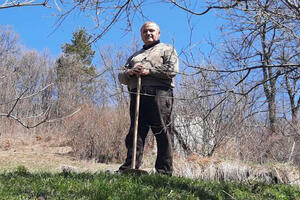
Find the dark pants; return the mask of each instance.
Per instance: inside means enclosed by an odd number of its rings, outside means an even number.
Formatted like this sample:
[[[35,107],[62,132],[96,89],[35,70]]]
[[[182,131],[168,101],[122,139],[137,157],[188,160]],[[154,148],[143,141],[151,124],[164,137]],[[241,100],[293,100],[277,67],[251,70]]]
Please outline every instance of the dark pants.
[[[139,121],[138,124],[137,149],[136,158],[136,170],[141,166],[145,142],[146,137],[150,128],[154,134],[156,139],[157,145],[157,157],[155,167],[158,173],[168,174],[172,174],[173,170],[173,155],[172,144],[173,140],[172,123],[173,123],[172,116],[173,97],[173,93],[172,89],[168,88],[156,87],[142,87],[140,99]],[[131,123],[129,132],[126,137],[125,141],[127,150],[127,157],[125,162],[120,168],[121,171],[127,168],[130,168],[132,159],[133,149],[133,136],[134,132],[135,110],[136,97],[135,92],[137,91],[132,91],[130,98],[130,111]]]

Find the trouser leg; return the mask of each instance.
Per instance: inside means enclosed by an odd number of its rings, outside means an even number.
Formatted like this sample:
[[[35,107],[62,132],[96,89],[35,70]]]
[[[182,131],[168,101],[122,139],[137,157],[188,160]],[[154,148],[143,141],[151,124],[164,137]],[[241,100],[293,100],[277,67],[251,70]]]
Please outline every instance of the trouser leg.
[[[135,168],[137,169],[141,166],[142,162],[144,147],[145,143],[145,139],[147,135],[149,128],[145,127],[144,127],[140,129],[139,130],[143,129],[143,131],[138,131],[139,133],[137,136],[137,141],[136,160],[136,164]],[[125,162],[120,168],[121,170],[126,168],[130,168],[131,166],[132,159],[133,153],[133,129],[130,129],[130,130],[126,137],[125,142],[127,150],[127,156]]]
[[[134,132],[135,112],[135,108],[136,96],[132,94],[131,96],[130,107],[130,114],[131,122],[130,129],[126,137],[125,142],[127,150],[127,155],[126,159],[124,163],[120,168],[120,170],[123,170],[131,167],[132,158],[133,154],[133,140]],[[145,140],[149,130],[149,127],[141,114],[144,111],[140,108],[139,118],[138,127],[137,141],[136,160],[136,164],[135,168],[137,169],[141,166],[142,162]]]
[[[173,174],[173,162],[172,133],[173,135],[171,126],[173,122],[172,117],[173,95],[172,90],[166,91],[162,90],[158,90],[155,99],[155,104],[153,107],[153,120],[151,126],[152,131],[155,135],[157,143],[157,157],[155,165],[157,172],[167,174]]]
[[[172,174],[173,172],[173,164],[172,153],[173,155],[172,148],[172,143],[168,133],[163,133],[155,135],[157,143],[157,158],[155,163],[155,167],[157,171],[157,172],[165,174]]]

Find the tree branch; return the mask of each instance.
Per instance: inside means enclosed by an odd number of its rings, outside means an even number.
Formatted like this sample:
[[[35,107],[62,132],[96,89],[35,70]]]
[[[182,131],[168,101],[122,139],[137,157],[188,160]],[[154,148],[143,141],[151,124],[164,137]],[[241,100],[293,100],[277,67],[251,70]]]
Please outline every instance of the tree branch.
[[[115,24],[118,18],[124,9],[124,8],[128,6],[132,0],[128,0],[121,6],[120,7],[118,11],[114,16],[112,20],[110,22],[100,34],[98,34],[98,36],[91,41],[90,44],[94,43],[95,42],[99,39],[111,28],[113,24]]]
[[[27,92],[28,88],[26,88],[16,100],[14,104],[10,110],[7,115],[8,118],[9,116],[10,118],[11,114],[15,108],[17,104],[23,95]]]
[[[0,9],[4,9],[17,7],[34,6],[42,6],[47,7],[47,4],[49,0],[45,0],[44,2],[40,3],[32,3],[36,1],[34,0],[29,0],[31,1],[26,1],[22,2],[18,1],[10,1],[8,4],[7,1],[4,3],[0,5]]]
[[[213,69],[205,68],[198,66],[194,66],[188,65],[186,66],[191,68],[198,69],[200,70],[196,72],[191,74],[184,74],[187,75],[195,75],[201,73],[203,71],[213,72],[222,73],[233,73],[247,71],[256,69],[271,68],[276,68],[289,67],[293,67],[300,68],[300,64],[295,64],[291,63],[289,64],[271,65],[256,65],[258,66],[247,67],[239,69],[233,70],[223,70]]]
[[[207,9],[202,12],[197,12],[193,11],[190,9],[186,7],[182,6],[179,4],[174,0],[171,0],[169,1],[177,7],[185,11],[194,15],[203,15],[210,11],[212,9],[228,9],[233,8],[237,6],[241,0],[237,0],[236,3],[232,4],[233,5],[223,6],[211,6],[207,7]]]
[[[25,99],[30,98],[45,90],[49,87],[54,85],[54,83],[51,83],[49,84],[35,93],[29,95],[24,97],[22,97],[23,95],[20,96],[16,98],[3,103],[0,103],[0,106],[10,103],[14,101],[24,100]],[[28,90],[27,88],[25,92]]]
[[[28,124],[27,124],[24,122],[19,118],[10,114],[0,113],[0,117],[6,116],[7,117],[12,119],[16,121],[24,127],[28,129],[33,128],[34,128],[45,122],[46,122],[49,117],[50,106],[45,112],[40,115],[36,116],[31,116],[35,118],[37,118],[35,117],[41,116],[45,114],[47,116],[44,119],[37,123],[31,126]],[[12,108],[11,112],[13,110]]]

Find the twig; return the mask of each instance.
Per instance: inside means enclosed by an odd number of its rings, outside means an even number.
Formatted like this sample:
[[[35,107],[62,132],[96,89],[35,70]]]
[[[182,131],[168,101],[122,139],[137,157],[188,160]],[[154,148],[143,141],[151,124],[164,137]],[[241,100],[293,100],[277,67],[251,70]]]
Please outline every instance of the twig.
[[[203,15],[210,11],[212,9],[228,9],[236,7],[240,1],[236,1],[236,3],[232,4],[234,5],[224,6],[211,6],[207,7],[207,9],[205,11],[201,12],[196,12],[189,9],[180,5],[175,1],[174,0],[170,0],[171,4],[172,3],[179,8],[184,10],[185,11],[194,15]]]
[[[117,20],[123,10],[126,6],[128,6],[131,1],[132,0],[128,0],[121,6],[120,7],[117,13],[116,13],[111,21],[99,35],[90,42],[90,44],[94,43],[95,42],[103,36],[112,26]]]
[[[257,69],[268,68],[276,68],[291,67],[300,68],[300,64],[297,64],[291,63],[289,64],[271,65],[259,65],[250,67],[240,68],[242,69],[230,70],[225,70],[211,69],[198,66],[193,66],[186,64],[186,66],[191,68],[198,69],[199,69],[199,71],[193,74],[195,75],[201,73],[203,71],[213,72],[226,73],[232,73],[246,71]]]
[[[27,92],[28,88],[26,88],[23,92],[16,100],[14,104],[10,110],[7,115],[8,118],[9,116],[10,118],[11,114],[19,101],[23,95]]]
[[[79,108],[72,113],[68,115],[63,117],[50,120],[47,121],[47,123],[53,123],[54,122],[63,120],[72,116],[79,112],[81,109],[81,107]]]
[[[68,115],[63,117],[50,120],[47,119],[49,119],[50,107],[49,107],[46,112],[38,116],[45,114],[46,114],[45,118],[39,122],[31,126],[27,124],[17,117],[12,115],[9,115],[5,113],[0,113],[0,117],[8,117],[16,121],[24,127],[28,129],[34,128],[42,124],[43,123],[51,123],[65,119],[74,115],[80,111],[82,109],[80,108],[78,109],[72,113]],[[33,116],[36,117],[38,117],[37,116]]]
[[[0,4],[0,9],[4,9],[18,7],[33,6],[40,6],[49,7],[47,6],[48,0],[45,1],[41,3],[31,3],[35,1],[33,0],[31,1],[26,1],[22,3],[18,1],[19,2],[14,3],[16,2],[12,1],[11,0],[10,5],[4,5],[7,3],[5,3],[1,5]]]
[[[280,181],[281,183],[285,183],[284,182],[279,173],[277,169],[276,168],[275,166],[274,169],[277,175],[277,177]]]
[[[24,97],[21,96],[16,98],[3,103],[0,103],[0,105],[4,105],[10,103],[14,101],[24,100],[25,99],[30,98],[45,90],[46,89],[51,86],[55,84],[53,83],[51,83],[49,84],[35,93],[29,95]]]
[[[8,115],[4,113],[0,113],[0,117],[1,117],[5,116],[12,119],[16,121],[24,127],[28,129],[33,128],[34,128],[47,121],[48,117],[48,115],[42,120],[36,124],[31,126],[30,126],[27,124],[26,124],[20,119],[15,116],[11,115],[8,116]]]
[[[226,192],[227,191],[222,190],[222,192],[223,192],[232,198],[232,199],[237,200],[237,199],[233,197],[233,196]]]
[[[293,154],[294,154],[295,144],[296,143],[294,139],[293,143],[289,157],[288,162],[291,162]]]

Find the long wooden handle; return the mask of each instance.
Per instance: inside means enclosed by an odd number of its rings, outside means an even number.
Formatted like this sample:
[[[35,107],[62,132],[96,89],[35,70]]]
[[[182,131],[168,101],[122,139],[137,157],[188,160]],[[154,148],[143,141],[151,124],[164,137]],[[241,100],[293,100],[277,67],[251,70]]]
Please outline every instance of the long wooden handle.
[[[137,92],[136,97],[135,114],[134,130],[133,145],[133,152],[131,166],[132,169],[135,169],[136,161],[136,156],[137,142],[138,126],[139,110],[140,104],[140,100],[141,82],[141,78],[138,74],[137,79]]]

